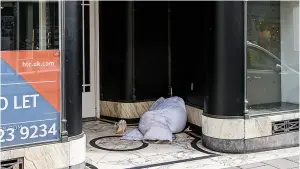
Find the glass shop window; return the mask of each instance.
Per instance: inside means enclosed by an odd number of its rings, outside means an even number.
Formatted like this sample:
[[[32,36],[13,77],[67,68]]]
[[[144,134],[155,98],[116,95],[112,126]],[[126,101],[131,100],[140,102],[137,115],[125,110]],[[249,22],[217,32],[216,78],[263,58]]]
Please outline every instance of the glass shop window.
[[[276,65],[279,64],[280,64],[280,60],[275,57],[277,56],[273,56],[273,55],[263,51],[258,48],[248,46],[247,53],[248,51],[248,69],[257,70],[265,70],[276,71]]]
[[[299,2],[293,1],[295,2],[267,2],[249,1],[247,8],[247,91],[248,108],[250,115],[274,113],[277,112],[287,112],[299,110],[299,56],[300,52],[299,47]]]
[[[33,2],[11,1],[0,2],[1,8],[1,72],[0,72],[2,81],[6,78],[8,79],[12,77],[11,75],[17,73],[24,75],[27,73],[34,74],[42,74],[41,76],[48,77],[46,74],[54,71],[58,73],[60,69],[59,44],[59,21],[58,2],[53,2],[39,1],[40,2],[31,1]],[[13,70],[9,68],[13,66]]]
[[[38,50],[55,49],[59,49],[59,43],[58,10],[58,2],[48,2],[44,1],[40,2],[17,2],[1,2],[1,51],[22,50]]]

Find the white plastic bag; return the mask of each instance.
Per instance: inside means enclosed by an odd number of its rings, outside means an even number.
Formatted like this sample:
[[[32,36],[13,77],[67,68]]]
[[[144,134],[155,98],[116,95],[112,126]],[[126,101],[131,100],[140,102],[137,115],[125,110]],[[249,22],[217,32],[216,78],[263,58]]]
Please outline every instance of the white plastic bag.
[[[172,142],[172,134],[180,132],[185,128],[187,120],[187,115],[186,111],[185,104],[182,98],[178,97],[172,97],[166,99],[160,98],[151,106],[149,111],[145,112],[140,119],[138,131],[134,130],[125,135],[120,139],[133,140],[141,140],[141,135],[143,136],[143,140],[155,140],[168,141]]]
[[[139,132],[138,128],[134,129],[132,131],[121,137],[121,139],[128,140],[130,140],[139,141],[144,139],[144,137],[140,131]]]

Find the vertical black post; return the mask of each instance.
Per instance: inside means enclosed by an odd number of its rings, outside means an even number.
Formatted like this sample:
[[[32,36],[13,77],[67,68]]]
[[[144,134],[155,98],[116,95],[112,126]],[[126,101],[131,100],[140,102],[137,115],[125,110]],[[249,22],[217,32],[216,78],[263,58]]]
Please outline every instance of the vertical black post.
[[[125,98],[123,98],[127,101],[130,101],[135,100],[135,84],[134,65],[134,2],[132,1],[128,1],[127,4],[127,51],[126,56],[125,83]]]
[[[208,114],[219,116],[244,116],[244,56],[245,52],[244,23],[244,2],[242,1],[226,2],[216,2],[215,33],[215,40],[214,44],[215,52],[212,61],[212,73],[210,76],[210,84]]]
[[[172,59],[171,48],[172,50],[171,41],[171,8],[169,0],[168,3],[168,96],[171,97],[173,95],[172,90],[172,66],[171,68]]]
[[[245,42],[246,44],[244,33],[245,28],[244,25],[244,1],[216,1],[215,11],[214,52],[213,57],[209,61],[211,64],[211,73],[209,76],[209,87],[208,102],[208,109],[203,113],[202,118],[204,122],[209,122],[202,126],[202,144],[209,149],[216,151],[228,153],[239,153],[244,152],[245,144],[244,140],[245,136],[244,130],[245,126],[244,119],[244,74],[245,70],[244,66],[245,54]],[[222,123],[222,126],[215,125]],[[214,130],[209,129],[214,126]],[[213,131],[223,131],[221,133]],[[232,124],[236,124],[233,127]]]
[[[64,30],[65,40],[64,44],[65,48],[64,54],[65,72],[64,77],[65,89],[64,87],[65,95],[65,107],[67,123],[67,129],[69,136],[73,136],[78,135],[82,133],[82,50],[82,10],[81,1],[65,1],[65,28]]]

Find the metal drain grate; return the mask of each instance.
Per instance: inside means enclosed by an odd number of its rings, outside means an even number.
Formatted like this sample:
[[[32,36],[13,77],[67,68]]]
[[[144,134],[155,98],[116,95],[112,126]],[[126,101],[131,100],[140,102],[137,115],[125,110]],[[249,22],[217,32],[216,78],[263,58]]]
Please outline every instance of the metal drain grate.
[[[288,120],[272,122],[272,134],[281,134],[290,132],[299,131],[299,119],[290,119],[292,120]]]
[[[12,160],[1,161],[1,169],[24,169],[24,162],[23,158],[20,158],[16,159],[10,159]]]

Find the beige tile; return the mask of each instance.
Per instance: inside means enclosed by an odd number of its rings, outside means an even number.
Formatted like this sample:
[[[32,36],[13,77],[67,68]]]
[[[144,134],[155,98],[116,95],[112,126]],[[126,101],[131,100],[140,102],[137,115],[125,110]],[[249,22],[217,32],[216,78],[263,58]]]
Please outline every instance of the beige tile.
[[[201,119],[201,115],[202,117],[203,110],[187,105],[186,104],[187,117],[187,121],[198,126],[202,126]]]
[[[247,139],[259,137],[268,136],[272,135],[272,129],[271,120],[268,118],[264,117],[261,117],[257,118],[253,118],[245,120],[245,138]]]
[[[219,119],[207,117],[202,115],[202,133],[207,136],[215,138],[226,139],[243,139],[244,137],[244,128],[245,122],[244,124],[244,119]],[[213,124],[215,125],[210,125]]]
[[[100,114],[104,116],[119,118],[131,119],[134,118],[140,118],[140,116],[144,113],[149,110],[150,106],[155,102],[151,101],[144,102],[128,103],[114,102],[108,101],[100,101],[100,110],[101,110]]]

